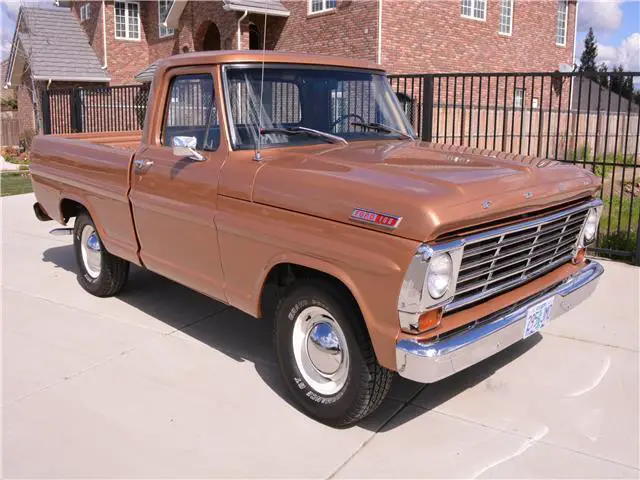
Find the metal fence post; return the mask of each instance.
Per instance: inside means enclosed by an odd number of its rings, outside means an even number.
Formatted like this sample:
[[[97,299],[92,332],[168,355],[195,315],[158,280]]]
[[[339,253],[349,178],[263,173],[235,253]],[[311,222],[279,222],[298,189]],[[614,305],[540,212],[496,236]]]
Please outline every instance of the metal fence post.
[[[71,100],[71,129],[73,133],[83,132],[82,109],[81,91],[82,89],[75,86],[72,91]]]
[[[50,104],[49,91],[45,88],[42,93],[42,100],[43,134],[51,134],[51,115]]]
[[[434,78],[432,75],[423,75],[423,87],[422,110],[421,140],[428,142],[431,142],[433,133],[433,108],[434,104],[433,100]]]

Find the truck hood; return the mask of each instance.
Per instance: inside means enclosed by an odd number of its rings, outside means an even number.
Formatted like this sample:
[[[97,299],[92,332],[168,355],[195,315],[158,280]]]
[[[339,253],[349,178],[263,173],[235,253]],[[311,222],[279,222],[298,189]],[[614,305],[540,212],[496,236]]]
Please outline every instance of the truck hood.
[[[465,147],[410,141],[381,141],[377,142],[353,142],[348,145],[328,145],[285,148],[270,154],[269,150],[263,152],[264,163],[254,179],[253,202],[382,231],[413,240],[428,241],[448,232],[550,207],[594,195],[600,187],[599,179],[589,172],[565,163],[533,157],[521,156]],[[355,223],[350,218],[355,208],[403,217],[397,228],[392,230],[371,224]]]

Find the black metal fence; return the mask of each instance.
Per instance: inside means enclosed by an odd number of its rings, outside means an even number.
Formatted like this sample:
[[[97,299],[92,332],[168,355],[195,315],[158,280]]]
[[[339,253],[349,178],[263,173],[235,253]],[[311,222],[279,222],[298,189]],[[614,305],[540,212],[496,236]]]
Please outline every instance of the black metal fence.
[[[600,194],[604,203],[596,251],[605,256],[633,258],[640,263],[640,178],[638,148],[640,133],[640,99],[632,93],[640,81],[640,72],[582,73],[538,72],[533,73],[474,73],[391,75],[389,79],[406,113],[423,140],[546,158],[572,163],[592,171],[601,178],[603,186]]]
[[[45,134],[60,134],[84,132],[126,131],[142,129],[148,100],[149,84],[143,85],[128,85],[122,86],[78,88],[59,90],[44,90],[42,96],[43,128]]]
[[[603,185],[601,196],[605,206],[601,221],[596,250],[602,255],[631,258],[640,264],[640,179],[638,150],[640,141],[639,98],[633,96],[633,89],[640,81],[640,73],[584,73],[536,72],[532,73],[468,73],[391,75],[389,79],[408,117],[423,140],[540,157],[569,162],[590,170],[601,177]],[[107,87],[76,88],[68,90],[46,90],[42,98],[44,133],[64,133],[138,130],[143,127],[149,91],[147,84]]]

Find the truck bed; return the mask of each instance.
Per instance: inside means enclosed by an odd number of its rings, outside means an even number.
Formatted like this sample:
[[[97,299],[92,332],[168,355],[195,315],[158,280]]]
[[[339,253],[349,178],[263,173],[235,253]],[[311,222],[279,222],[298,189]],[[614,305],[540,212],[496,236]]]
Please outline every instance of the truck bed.
[[[130,184],[129,174],[132,157],[139,145],[141,131],[130,132],[87,133],[40,136],[34,138],[31,150],[31,170],[33,187],[40,205],[50,217],[64,224],[74,213],[75,204],[88,209],[105,246],[111,253],[138,264],[137,245],[128,195]]]

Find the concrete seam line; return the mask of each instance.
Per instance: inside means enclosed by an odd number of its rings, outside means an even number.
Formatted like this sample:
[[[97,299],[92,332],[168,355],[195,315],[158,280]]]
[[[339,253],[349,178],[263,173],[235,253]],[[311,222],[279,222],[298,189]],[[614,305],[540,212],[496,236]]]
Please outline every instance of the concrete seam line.
[[[366,447],[381,430],[385,427],[402,411],[409,405],[416,406],[410,403],[428,386],[425,383],[417,392],[404,402],[400,402],[401,406],[385,421],[373,432],[371,436],[366,439],[357,449],[326,478],[326,480],[332,479],[361,451]]]
[[[412,405],[428,412],[432,412],[440,415],[482,427],[512,436],[524,439],[532,439],[533,435],[507,430],[463,417],[423,407],[422,406],[413,404]],[[575,449],[554,443],[550,441],[541,439],[535,442],[563,450],[593,458],[635,470],[640,471],[638,467],[628,464]]]

